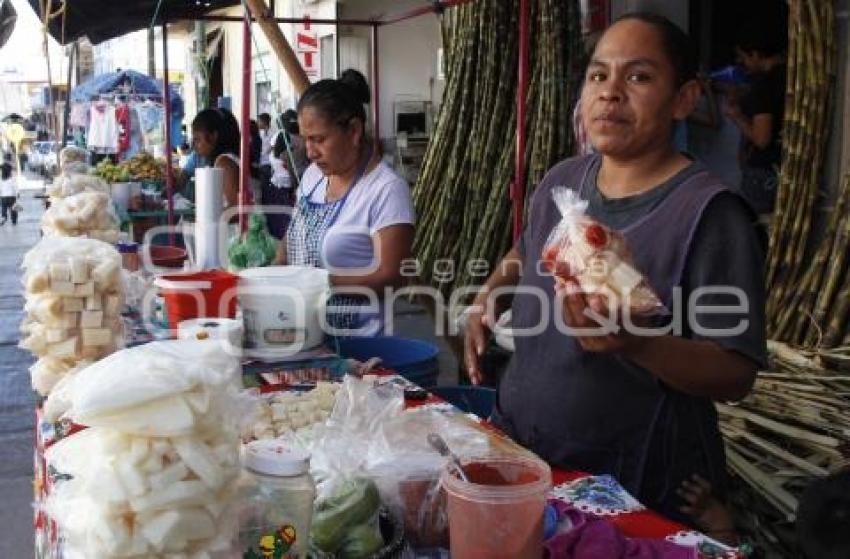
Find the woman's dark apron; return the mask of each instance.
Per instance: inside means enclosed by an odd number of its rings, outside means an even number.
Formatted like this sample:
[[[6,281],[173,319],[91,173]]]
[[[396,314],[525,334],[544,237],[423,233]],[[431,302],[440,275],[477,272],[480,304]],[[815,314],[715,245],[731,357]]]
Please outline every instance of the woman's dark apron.
[[[618,355],[583,352],[575,340],[558,331],[553,324],[555,309],[550,309],[549,325],[541,334],[529,337],[515,336],[516,353],[500,386],[494,421],[520,442],[553,465],[598,474],[609,473],[646,505],[673,518],[681,518],[675,491],[682,480],[697,472],[711,482],[717,494],[725,492],[725,459],[714,406],[708,399],[688,396],[665,385],[648,372]],[[674,188],[651,213],[621,231],[626,237],[637,268],[645,274],[668,309],[672,309],[674,287],[680,285],[691,241],[704,210],[712,198],[726,189],[707,172],[699,172]],[[534,195],[547,197],[531,217],[524,252],[523,276],[519,286],[540,288],[552,302],[554,295],[553,277],[538,272],[537,264],[548,234],[560,218],[548,186]],[[540,324],[542,310],[540,300],[528,293],[519,293],[514,297],[512,326],[516,330]],[[565,174],[575,183],[564,185],[578,190],[587,200],[587,178],[593,155],[568,161]],[[528,356],[533,356],[534,367],[528,367]]]

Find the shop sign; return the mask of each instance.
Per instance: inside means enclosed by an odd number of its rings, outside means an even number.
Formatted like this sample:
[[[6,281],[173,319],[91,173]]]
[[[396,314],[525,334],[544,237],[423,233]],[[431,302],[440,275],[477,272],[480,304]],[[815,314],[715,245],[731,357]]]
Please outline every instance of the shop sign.
[[[296,30],[296,51],[304,69],[308,77],[317,77],[319,74],[319,41],[317,33],[309,28],[309,22],[301,29]]]

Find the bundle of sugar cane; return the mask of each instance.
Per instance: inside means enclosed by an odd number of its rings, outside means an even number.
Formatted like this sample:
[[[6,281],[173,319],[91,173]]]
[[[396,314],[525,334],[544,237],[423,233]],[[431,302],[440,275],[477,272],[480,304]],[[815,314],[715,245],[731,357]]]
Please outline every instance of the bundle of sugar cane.
[[[831,121],[829,114],[836,70],[836,41],[834,3],[830,0],[792,0],[788,2],[789,18],[789,43],[787,61],[787,88],[778,192],[771,230],[767,267],[768,303],[768,329],[771,336],[788,341],[813,345],[818,337],[817,328],[812,328],[811,309],[817,314],[833,309],[833,314],[847,316],[850,305],[842,305],[842,298],[835,299],[843,277],[844,247],[832,241],[840,237],[847,238],[846,193],[839,197],[838,208],[827,228],[827,234],[820,248],[809,246],[814,231],[813,216],[820,186],[826,151],[826,139]]]
[[[413,194],[419,220],[414,247],[421,266],[421,278],[448,294],[456,287],[479,283],[487,276],[469,263],[487,261],[491,266],[506,252],[511,242],[511,198],[507,195],[514,176],[516,121],[518,26],[518,3],[485,0],[448,10],[443,17],[443,41],[446,54],[446,92]],[[530,81],[526,102],[528,139],[525,156],[527,169],[526,192],[529,196],[548,168],[570,154],[572,141],[570,123],[581,74],[580,12],[577,1],[533,0],[530,4],[531,43],[529,50]]]
[[[825,476],[846,466],[850,448],[850,374],[830,366],[834,357],[848,357],[847,349],[820,351],[803,350],[772,340],[768,344],[770,368],[760,373],[750,394],[743,400],[733,405],[717,404],[721,429],[726,445],[728,467],[739,483],[739,489],[733,496],[737,518],[761,548],[793,550],[795,545],[792,528],[798,502],[803,492],[812,479]],[[788,529],[765,530],[766,526],[775,526],[786,524]]]

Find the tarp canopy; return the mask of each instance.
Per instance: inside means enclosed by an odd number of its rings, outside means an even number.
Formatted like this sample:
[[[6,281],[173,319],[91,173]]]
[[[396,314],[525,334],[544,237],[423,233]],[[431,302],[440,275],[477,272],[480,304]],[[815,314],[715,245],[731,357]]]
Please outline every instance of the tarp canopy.
[[[122,70],[96,76],[72,89],[71,94],[71,102],[85,102],[100,94],[117,93],[127,93],[162,96],[162,82],[139,72],[132,70]]]
[[[17,14],[12,4],[11,0],[0,0],[0,48],[6,44],[14,29],[17,18]]]
[[[160,0],[66,0],[64,16],[57,16],[49,22],[49,33],[61,44],[67,44],[81,37],[87,37],[93,45],[134,31],[149,28]],[[220,9],[241,4],[241,0],[162,0],[156,23],[161,23],[166,17],[168,21],[188,19]],[[28,0],[37,15],[41,16],[41,0]],[[59,0],[54,0],[52,10],[56,10],[60,4]]]

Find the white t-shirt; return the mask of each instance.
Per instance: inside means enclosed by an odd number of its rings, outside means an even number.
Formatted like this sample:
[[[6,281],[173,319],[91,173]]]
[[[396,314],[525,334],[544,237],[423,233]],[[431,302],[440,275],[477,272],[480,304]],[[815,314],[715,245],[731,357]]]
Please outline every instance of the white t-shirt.
[[[17,192],[17,183],[15,177],[11,177],[4,180],[0,180],[0,197],[16,197],[18,193]]]
[[[260,130],[259,133],[261,140],[261,152],[259,164],[261,165],[269,165],[270,163],[269,159],[273,148],[272,139],[277,134],[273,134],[271,130],[265,129],[267,130]]]
[[[114,106],[103,103],[96,103],[91,106],[90,113],[90,120],[87,145],[90,149],[94,149],[106,153],[117,153],[118,149],[118,145],[119,133],[115,110]]]
[[[322,264],[330,270],[344,268],[350,273],[371,273],[377,266],[371,236],[384,228],[394,225],[415,223],[415,215],[410,190],[406,182],[387,165],[381,161],[373,170],[360,179],[350,192],[336,220],[325,236],[322,247]],[[299,199],[315,188],[311,198],[312,202],[325,203],[327,180],[316,165],[311,164],[304,173],[297,195]]]
[[[272,176],[270,181],[275,187],[285,189],[290,189],[292,185],[291,176],[282,159],[276,157],[272,154],[269,159],[270,164],[272,171]]]

